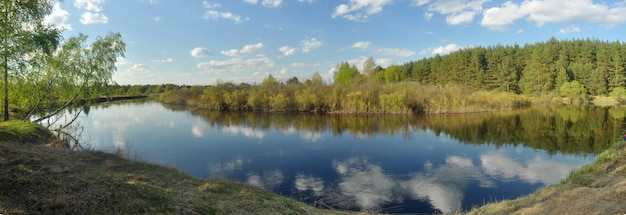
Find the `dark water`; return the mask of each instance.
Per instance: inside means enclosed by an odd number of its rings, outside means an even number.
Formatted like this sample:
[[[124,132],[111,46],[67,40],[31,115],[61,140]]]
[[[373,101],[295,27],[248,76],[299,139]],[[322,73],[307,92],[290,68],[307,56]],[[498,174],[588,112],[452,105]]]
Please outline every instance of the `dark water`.
[[[112,152],[117,150],[133,158],[177,168],[199,178],[221,178],[243,182],[320,207],[393,213],[434,213],[467,210],[491,201],[520,197],[549,184],[557,183],[573,169],[594,159],[596,155],[620,138],[625,110],[620,109],[585,108],[533,109],[515,112],[434,116],[343,116],[300,114],[230,113],[206,111],[190,111],[175,107],[166,107],[154,102],[116,104],[92,107],[86,117],[81,118],[85,137],[92,148]]]

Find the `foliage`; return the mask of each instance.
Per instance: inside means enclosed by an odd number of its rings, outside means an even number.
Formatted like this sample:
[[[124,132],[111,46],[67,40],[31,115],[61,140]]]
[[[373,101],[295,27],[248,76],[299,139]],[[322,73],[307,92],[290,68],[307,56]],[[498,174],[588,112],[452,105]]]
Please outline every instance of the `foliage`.
[[[52,6],[52,1],[41,1],[35,0],[15,1],[0,1],[0,9],[3,13],[0,16],[0,33],[2,40],[0,45],[2,61],[3,89],[3,106],[2,104],[4,122],[9,120],[9,104],[10,96],[16,94],[8,89],[23,81],[19,79],[24,76],[28,76],[32,69],[36,69],[42,66],[45,62],[45,58],[55,50],[60,41],[60,31],[51,27],[43,24],[44,17],[51,12]]]
[[[337,84],[344,85],[348,84],[350,80],[351,80],[358,74],[359,74],[358,70],[355,65],[351,66],[348,62],[343,62],[335,68],[334,79],[334,83]]]
[[[569,98],[572,102],[583,102],[587,100],[588,96],[587,91],[584,86],[577,81],[570,81],[572,82],[567,82],[563,84],[560,88],[561,96]]]
[[[612,88],[614,89],[610,92],[609,96],[614,98],[617,102],[621,104],[625,102],[626,100],[626,89],[623,87],[615,87],[617,88]]]
[[[43,18],[51,12],[53,1],[31,0],[23,1],[3,1],[0,5],[4,15],[0,17],[0,24],[2,28],[2,49],[3,71],[4,79],[2,83],[4,103],[3,108],[4,120],[8,120],[9,103],[13,105],[14,109],[22,112],[21,120],[30,120],[35,115],[39,116],[34,122],[40,121],[64,112],[65,108],[80,103],[79,100],[85,101],[100,96],[112,80],[112,75],[116,68],[115,64],[117,57],[123,56],[125,45],[119,33],[110,33],[104,37],[97,37],[93,43],[87,44],[87,36],[82,34],[67,39],[61,45],[61,31],[43,23]]]

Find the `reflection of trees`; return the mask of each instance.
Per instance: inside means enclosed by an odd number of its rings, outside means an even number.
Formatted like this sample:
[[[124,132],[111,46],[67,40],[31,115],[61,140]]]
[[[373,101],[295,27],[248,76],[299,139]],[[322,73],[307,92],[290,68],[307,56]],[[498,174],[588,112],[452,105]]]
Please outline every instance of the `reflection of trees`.
[[[212,126],[226,127],[231,126],[247,127],[257,130],[266,130],[271,129],[284,130],[295,129],[302,132],[312,133],[331,132],[335,135],[341,135],[347,133],[360,137],[368,137],[376,135],[402,135],[409,139],[412,130],[430,130],[438,134],[444,133],[464,144],[520,145],[531,148],[544,150],[550,153],[598,153],[604,150],[620,136],[624,110],[588,107],[583,106],[575,107],[570,106],[553,109],[543,108],[536,108],[518,111],[491,113],[444,115],[409,116],[371,115],[337,115],[315,114],[281,114],[238,112],[227,112],[192,110],[192,114],[200,117]],[[167,108],[179,110],[168,106]]]

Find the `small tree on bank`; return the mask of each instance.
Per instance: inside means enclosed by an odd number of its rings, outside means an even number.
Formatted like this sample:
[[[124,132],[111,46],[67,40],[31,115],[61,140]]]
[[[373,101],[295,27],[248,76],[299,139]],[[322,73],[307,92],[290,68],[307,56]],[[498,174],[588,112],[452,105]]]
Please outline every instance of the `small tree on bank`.
[[[569,99],[570,99],[570,103],[579,102],[583,102],[587,101],[588,97],[587,91],[584,86],[577,81],[570,81],[572,82],[567,82],[563,84],[560,88],[560,90],[561,96],[565,97]]]
[[[3,13],[0,17],[1,36],[0,47],[1,70],[3,77],[1,84],[2,89],[0,93],[2,97],[3,121],[9,120],[9,102],[23,112],[21,120],[31,120],[31,116],[36,114],[42,116],[34,121],[38,122],[64,112],[70,105],[78,103],[76,99],[87,98],[99,95],[112,80],[112,75],[116,68],[115,63],[117,57],[123,56],[125,46],[119,33],[110,33],[104,37],[99,37],[91,44],[86,44],[87,36],[82,34],[64,41],[60,36],[61,30],[49,25],[44,24],[44,18],[52,11],[52,5],[57,1],[43,0],[2,0],[0,4],[0,9]]]

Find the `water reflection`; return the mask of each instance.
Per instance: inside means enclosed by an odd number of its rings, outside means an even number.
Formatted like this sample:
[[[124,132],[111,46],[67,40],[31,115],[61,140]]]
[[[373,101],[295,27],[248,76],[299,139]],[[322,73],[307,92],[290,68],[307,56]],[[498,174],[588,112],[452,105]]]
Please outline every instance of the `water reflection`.
[[[251,184],[269,191],[296,198],[323,207],[393,213],[435,213],[465,210],[493,199],[514,198],[531,192],[540,187],[558,182],[574,168],[593,159],[593,154],[602,151],[620,136],[626,109],[579,108],[539,109],[487,114],[418,116],[347,116],[304,114],[271,114],[191,111],[169,106],[164,108],[155,102],[91,108],[90,115],[81,122],[92,137],[95,149],[111,151],[120,145],[132,143],[135,150],[147,161],[176,167],[198,178],[223,178]]]

